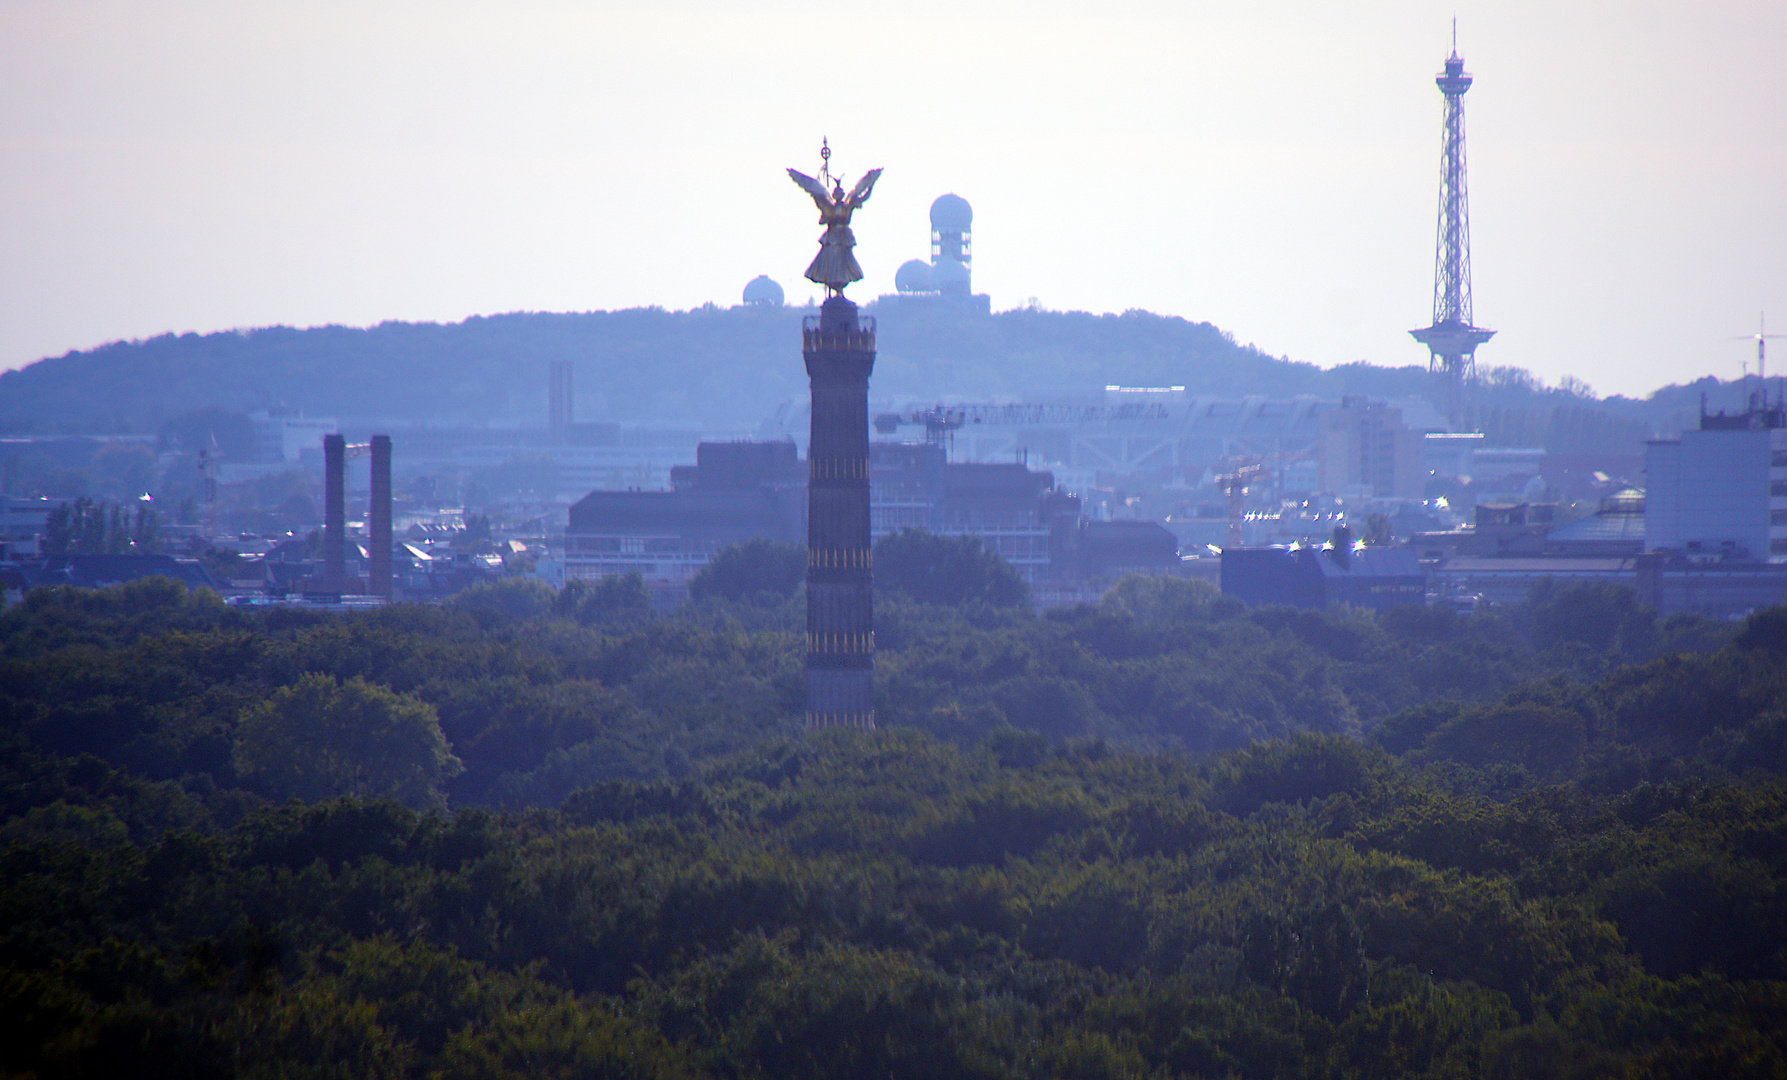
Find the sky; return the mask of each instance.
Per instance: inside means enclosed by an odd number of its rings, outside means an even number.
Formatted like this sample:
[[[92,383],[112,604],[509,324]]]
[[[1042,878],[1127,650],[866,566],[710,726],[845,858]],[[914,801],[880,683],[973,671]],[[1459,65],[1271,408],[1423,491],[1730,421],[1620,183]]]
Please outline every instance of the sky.
[[[854,228],[867,279],[850,290],[859,302],[891,290],[899,263],[928,254],[928,203],[951,190],[974,205],[974,284],[1000,310],[1027,305],[1098,312],[1141,309],[1213,323],[1271,354],[1314,363],[1426,363],[1407,331],[1430,321],[1442,101],[1434,85],[1457,17],[1459,52],[1476,82],[1466,98],[1476,322],[1499,332],[1477,359],[1628,396],[1752,364],[1759,312],[1787,334],[1787,9],[1784,0],[1223,0],[1140,3],[731,0],[398,2],[125,0],[0,0],[0,370],[114,340],[257,326],[459,320],[476,314],[735,304],[749,279],[768,273],[798,302],[818,292],[801,278],[820,231],[812,205],[781,170],[817,171],[820,137],[831,139],[834,171],[887,170]]]

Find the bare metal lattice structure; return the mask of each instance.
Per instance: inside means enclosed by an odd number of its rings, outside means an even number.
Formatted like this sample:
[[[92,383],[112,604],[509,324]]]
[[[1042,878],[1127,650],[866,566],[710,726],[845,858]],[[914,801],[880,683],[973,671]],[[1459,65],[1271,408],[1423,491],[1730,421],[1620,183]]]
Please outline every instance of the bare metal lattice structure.
[[[1452,431],[1459,431],[1466,422],[1468,388],[1475,380],[1475,350],[1495,333],[1474,325],[1472,308],[1465,128],[1463,97],[1474,82],[1457,54],[1455,39],[1453,50],[1436,82],[1444,101],[1441,181],[1438,212],[1435,277],[1432,322],[1429,326],[1411,331],[1411,335],[1430,350],[1430,370],[1438,386],[1440,406]]]

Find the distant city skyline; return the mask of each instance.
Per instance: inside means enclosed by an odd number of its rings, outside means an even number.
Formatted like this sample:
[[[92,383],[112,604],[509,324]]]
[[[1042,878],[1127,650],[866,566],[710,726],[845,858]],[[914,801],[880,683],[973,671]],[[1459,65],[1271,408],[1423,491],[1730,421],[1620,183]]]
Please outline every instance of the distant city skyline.
[[[0,369],[118,339],[252,326],[459,320],[480,313],[737,304],[746,281],[766,272],[799,304],[820,291],[800,277],[821,228],[782,168],[817,169],[819,138],[829,136],[841,174],[887,169],[855,234],[866,279],[850,289],[858,303],[893,290],[898,265],[928,255],[928,204],[952,190],[975,206],[974,284],[998,309],[1147,310],[1213,323],[1269,353],[1317,364],[1425,365],[1427,352],[1406,334],[1430,318],[1442,100],[1434,85],[1457,14],[1459,52],[1477,83],[1467,99],[1476,322],[1500,333],[1477,354],[1480,370],[1509,365],[1627,395],[1753,366],[1757,313],[1787,332],[1786,6],[1776,0],[1326,4],[1291,0],[1244,5],[915,3],[892,8],[800,2],[263,3],[11,0],[0,20]]]

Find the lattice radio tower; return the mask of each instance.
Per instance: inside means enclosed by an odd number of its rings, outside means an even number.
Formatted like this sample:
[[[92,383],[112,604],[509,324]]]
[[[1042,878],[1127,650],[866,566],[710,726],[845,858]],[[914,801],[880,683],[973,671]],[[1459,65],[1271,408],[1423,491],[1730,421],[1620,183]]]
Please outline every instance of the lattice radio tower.
[[[1432,324],[1410,333],[1430,350],[1430,369],[1440,394],[1440,403],[1452,431],[1461,430],[1465,422],[1467,389],[1475,380],[1474,350],[1496,332],[1473,326],[1464,110],[1462,98],[1473,83],[1456,51],[1456,26],[1454,21],[1452,51],[1435,83],[1444,97],[1443,141]]]

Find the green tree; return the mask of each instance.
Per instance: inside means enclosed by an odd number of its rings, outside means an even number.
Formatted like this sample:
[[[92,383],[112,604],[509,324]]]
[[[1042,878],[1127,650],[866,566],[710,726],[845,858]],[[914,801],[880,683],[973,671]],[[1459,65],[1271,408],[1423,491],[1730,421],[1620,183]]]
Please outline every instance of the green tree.
[[[1596,583],[1560,584],[1554,579],[1543,578],[1532,587],[1524,613],[1534,644],[1542,648],[1577,643],[1600,652],[1620,653],[1644,642],[1654,633],[1655,612],[1639,604],[1633,592],[1626,587]]]
[[[128,498],[142,495],[153,485],[155,477],[155,457],[150,448],[142,445],[114,443],[106,446],[96,453],[90,466],[93,481],[101,493]]]
[[[139,502],[134,514],[134,518],[130,530],[130,547],[135,551],[145,553],[157,551],[161,548],[162,531],[159,510],[148,502]]]
[[[979,600],[996,606],[1019,606],[1029,603],[1029,588],[1017,571],[975,536],[938,537],[924,530],[908,528],[884,537],[874,547],[875,583],[885,591],[925,603],[958,605]]]
[[[493,535],[491,522],[488,514],[472,514],[466,516],[464,529],[455,540],[456,545],[465,550],[488,550]]]
[[[551,587],[540,582],[521,578],[503,578],[472,586],[455,595],[451,602],[452,606],[474,613],[484,612],[499,615],[511,620],[524,620],[538,616],[551,609],[556,601]]]
[[[584,580],[572,580],[560,591],[554,603],[555,611],[586,626],[618,620],[637,619],[651,613],[651,598],[641,575],[636,571],[623,575],[609,575],[594,583]]]
[[[148,503],[136,502],[134,511],[117,504],[97,502],[89,497],[83,496],[53,508],[47,517],[44,547],[46,556],[55,559],[71,555],[116,554],[128,551],[149,552],[160,549],[161,528],[158,511]]]
[[[761,538],[754,539],[724,548],[696,574],[690,585],[691,596],[697,600],[715,597],[733,601],[744,600],[766,594],[777,597],[791,597],[805,577],[807,560],[804,546]]]
[[[1587,717],[1555,696],[1539,692],[1524,695],[1526,701],[1514,696],[1499,703],[1468,710],[1440,725],[1426,740],[1418,757],[1427,760],[1456,760],[1480,769],[1502,764],[1519,765],[1540,776],[1560,779],[1571,774],[1578,766],[1592,734]]]
[[[419,809],[442,805],[441,785],[464,768],[443,735],[434,706],[356,676],[341,684],[329,675],[309,673],[242,714],[234,747],[234,765],[243,779],[276,797],[316,801],[333,797],[389,798]]]
[[[1787,607],[1778,606],[1756,612],[1747,618],[1742,629],[1733,642],[1738,648],[1778,653],[1787,652]]]
[[[161,448],[195,455],[205,448],[231,461],[250,461],[255,457],[256,436],[253,420],[245,413],[215,405],[176,416],[162,424],[158,438]]]
[[[1221,595],[1219,588],[1207,581],[1162,575],[1131,574],[1118,581],[1099,601],[1100,611],[1134,620],[1140,624],[1205,622],[1237,615],[1246,610],[1239,602]]]

